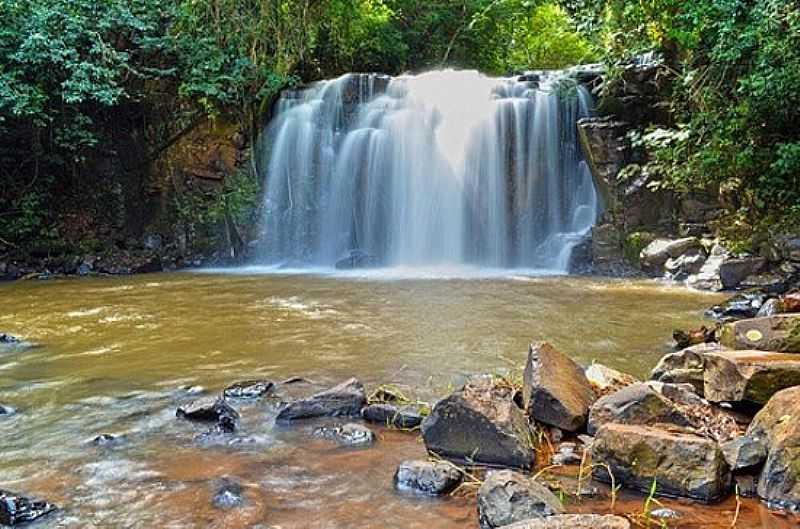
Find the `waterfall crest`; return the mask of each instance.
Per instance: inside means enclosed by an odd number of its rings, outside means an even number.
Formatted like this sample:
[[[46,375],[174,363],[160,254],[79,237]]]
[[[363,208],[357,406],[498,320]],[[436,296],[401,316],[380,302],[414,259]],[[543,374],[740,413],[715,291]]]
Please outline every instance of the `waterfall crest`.
[[[262,136],[261,151],[266,169],[263,232],[260,260],[265,263],[331,267],[346,256],[360,255],[370,264],[389,266],[419,266],[465,264],[501,268],[533,268],[566,272],[572,250],[595,222],[600,207],[594,185],[578,144],[576,121],[591,112],[591,96],[584,86],[569,84],[558,73],[539,73],[516,78],[490,78],[473,71],[446,70],[392,78],[375,74],[351,74],[282,94],[275,116]]]

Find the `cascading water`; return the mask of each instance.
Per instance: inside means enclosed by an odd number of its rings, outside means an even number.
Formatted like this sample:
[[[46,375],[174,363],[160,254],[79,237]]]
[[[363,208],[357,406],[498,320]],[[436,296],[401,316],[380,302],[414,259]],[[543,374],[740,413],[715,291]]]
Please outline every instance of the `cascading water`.
[[[266,171],[262,261],[273,264],[332,266],[345,256],[357,255],[371,264],[418,266],[464,264],[504,268],[531,268],[566,271],[573,246],[581,241],[598,216],[598,200],[592,178],[578,146],[576,121],[590,113],[591,96],[583,86],[567,83],[563,75],[548,73],[511,79],[490,78],[473,71],[447,70],[394,78],[372,74],[351,74],[282,95],[275,117],[262,137]]]

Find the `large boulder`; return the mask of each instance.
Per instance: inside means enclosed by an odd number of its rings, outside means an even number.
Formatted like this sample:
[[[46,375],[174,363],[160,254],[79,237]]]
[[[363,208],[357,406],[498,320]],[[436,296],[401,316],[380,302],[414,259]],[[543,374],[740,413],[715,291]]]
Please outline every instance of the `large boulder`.
[[[715,245],[711,250],[708,257],[698,273],[690,275],[687,280],[688,286],[702,290],[709,290],[718,291],[724,289],[720,275],[720,268],[725,260],[730,257],[729,251],[720,245]]]
[[[557,497],[545,486],[522,474],[508,470],[490,472],[478,492],[478,510],[481,529],[488,529],[506,526],[513,523],[531,519],[542,518],[564,513],[563,506]]]
[[[444,462],[439,462],[407,460],[400,463],[395,474],[394,481],[396,488],[403,491],[409,491],[426,495],[439,495],[449,493],[459,485],[462,479],[462,473],[451,464]]]
[[[564,514],[560,515],[555,515],[545,518],[536,518],[514,523],[503,527],[502,529],[630,529],[630,522],[622,516],[610,515],[586,514]]]
[[[593,473],[595,478],[602,481],[610,481],[609,470],[618,484],[645,492],[649,491],[655,479],[657,486],[657,493],[672,496],[687,497],[706,502],[716,501],[728,492],[731,482],[731,473],[718,445],[714,440],[688,433],[678,428],[614,424],[606,424],[598,431],[592,446]]]
[[[761,270],[766,263],[765,259],[760,257],[745,256],[747,257],[735,257],[724,259],[719,268],[719,275],[721,283],[724,289],[732,289],[737,287],[749,276]]]
[[[704,397],[713,402],[748,402],[758,404],[764,404],[777,392],[782,389],[800,384],[800,354],[793,354],[746,350],[712,352],[705,355],[704,388]]]
[[[29,498],[6,490],[0,490],[0,524],[7,526],[14,526],[32,522],[45,516],[57,510],[57,507],[43,500]]]
[[[423,417],[415,406],[399,406],[388,403],[377,403],[366,406],[362,411],[362,417],[367,421],[381,424],[398,428],[410,429],[418,427],[422,423]]]
[[[557,427],[563,430],[573,432],[582,428],[585,424],[590,405],[595,401],[596,397],[582,369],[568,357],[557,350],[550,343],[540,342],[530,345],[523,380],[523,401],[530,417],[543,423]]]
[[[428,450],[442,457],[467,462],[474,462],[489,465],[527,469],[534,465],[535,453],[531,430],[527,418],[514,399],[514,391],[506,386],[496,384],[491,377],[480,377],[471,380],[460,390],[438,402],[421,426],[423,439]]]
[[[719,342],[732,349],[753,349],[765,351],[770,351],[800,353],[800,314],[783,314],[768,317],[748,319],[729,323],[723,326]]]
[[[298,400],[290,403],[279,412],[276,421],[288,421],[328,416],[358,416],[366,403],[366,397],[364,387],[357,379],[352,378],[332,388],[315,394],[307,398]]]
[[[699,239],[691,237],[681,239],[673,240],[661,238],[654,240],[643,249],[640,254],[640,263],[643,270],[654,275],[663,275],[665,266],[670,259],[677,259],[686,254],[697,255],[702,255],[705,260],[705,252]]]
[[[758,450],[761,446],[766,445],[766,460],[759,477],[757,490],[760,497],[773,505],[794,510],[800,509],[800,441],[800,385],[777,392],[755,417],[748,428],[745,437],[752,446],[752,450]]]
[[[691,275],[699,273],[707,257],[705,250],[701,247],[695,247],[687,251],[680,256],[668,259],[664,265],[665,277],[674,281],[682,281],[687,279]]]
[[[718,343],[704,343],[685,348],[679,351],[663,356],[651,373],[651,379],[659,382],[681,384],[690,384],[694,387],[698,394],[702,395],[704,388],[705,354],[711,352],[725,350]]]

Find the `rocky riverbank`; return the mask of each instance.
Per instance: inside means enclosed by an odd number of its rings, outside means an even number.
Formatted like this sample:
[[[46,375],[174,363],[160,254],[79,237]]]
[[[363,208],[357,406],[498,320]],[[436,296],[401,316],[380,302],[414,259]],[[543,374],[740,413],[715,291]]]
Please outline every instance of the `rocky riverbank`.
[[[294,378],[283,381],[253,380],[234,383],[216,395],[196,396],[197,391],[185,390],[174,420],[204,425],[193,440],[201,446],[249,446],[240,426],[254,410],[249,404],[266,398],[275,404],[275,428],[292,430],[311,423],[311,437],[345,450],[379,448],[384,428],[397,429],[423,442],[430,459],[399,462],[393,484],[398,493],[420,498],[453,494],[473,499],[480,527],[545,528],[565,527],[626,528],[653,522],[670,527],[677,513],[661,507],[657,498],[676,497],[702,503],[715,503],[730,497],[754,497],[790,517],[800,510],[800,475],[794,463],[800,440],[795,418],[800,400],[800,311],[797,292],[773,298],[786,312],[752,319],[714,306],[708,314],[726,314],[712,333],[704,333],[702,343],[690,344],[663,357],[648,380],[642,381],[597,363],[581,367],[549,343],[532,343],[525,364],[506,376],[491,374],[472,376],[462,386],[434,403],[418,402],[392,387],[382,386],[370,392],[355,378],[319,392],[310,392],[305,380]],[[12,525],[49,515],[56,509],[50,503],[4,490],[0,521]],[[237,509],[242,504],[242,485],[221,477],[212,500],[217,509]],[[637,513],[614,509],[619,487],[640,493],[645,507]],[[126,436],[102,432],[86,432],[97,447],[125,446]],[[581,498],[607,495],[607,507],[594,500],[591,513],[580,507]],[[2,335],[0,349],[31,347],[8,335]]]

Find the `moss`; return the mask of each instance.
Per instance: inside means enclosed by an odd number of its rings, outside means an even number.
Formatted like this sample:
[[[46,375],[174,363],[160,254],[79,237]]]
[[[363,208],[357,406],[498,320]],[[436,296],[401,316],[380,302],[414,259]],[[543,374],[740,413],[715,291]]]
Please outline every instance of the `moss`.
[[[625,261],[635,266],[639,266],[639,257],[642,250],[655,239],[655,235],[651,233],[642,231],[643,232],[632,232],[627,235],[623,243],[623,254]]]

